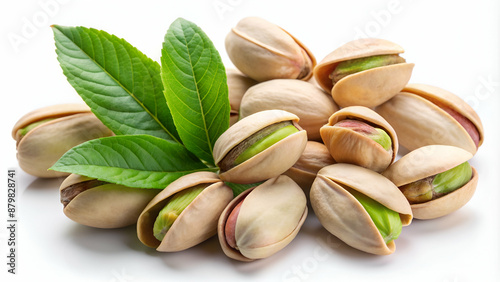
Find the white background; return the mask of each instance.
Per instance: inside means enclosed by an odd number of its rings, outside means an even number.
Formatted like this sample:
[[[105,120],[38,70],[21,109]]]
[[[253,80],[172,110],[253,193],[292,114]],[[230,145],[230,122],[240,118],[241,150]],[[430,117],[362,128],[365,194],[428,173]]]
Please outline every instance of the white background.
[[[0,273],[10,281],[64,281],[376,281],[434,281],[439,282],[500,281],[499,212],[499,114],[499,3],[495,1],[351,1],[262,1],[240,0],[176,1],[95,1],[41,0],[37,1],[3,1],[0,8],[2,116],[1,126],[3,187],[0,194],[0,212],[2,220],[0,231]],[[124,38],[153,59],[159,61],[162,42],[170,23],[178,17],[183,17],[198,24],[211,38],[227,66],[232,66],[224,50],[224,39],[229,30],[242,18],[250,15],[262,17],[283,27],[307,45],[319,60],[340,45],[360,36],[381,37],[400,44],[406,51],[403,57],[416,64],[411,81],[439,86],[459,95],[477,111],[483,121],[486,138],[484,144],[470,162],[478,169],[480,179],[476,194],[464,208],[448,216],[430,221],[415,221],[404,229],[396,243],[397,251],[390,256],[374,256],[352,249],[326,232],[311,215],[296,239],[286,248],[270,258],[250,263],[235,262],[225,257],[215,238],[187,251],[176,253],[159,253],[142,245],[135,236],[135,227],[112,230],[100,230],[79,225],[64,217],[57,190],[62,179],[44,180],[29,176],[17,167],[15,144],[10,135],[12,126],[25,113],[47,105],[80,101],[79,97],[66,80],[57,61],[50,24],[95,27]],[[17,275],[7,275],[7,267],[6,190],[7,168],[18,168],[18,252]]]

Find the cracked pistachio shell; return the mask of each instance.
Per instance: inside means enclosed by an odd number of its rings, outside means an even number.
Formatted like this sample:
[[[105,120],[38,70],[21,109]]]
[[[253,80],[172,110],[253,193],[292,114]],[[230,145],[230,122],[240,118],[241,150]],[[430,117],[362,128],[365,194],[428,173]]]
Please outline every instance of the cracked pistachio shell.
[[[396,132],[388,122],[378,114],[372,110],[368,108],[360,106],[351,106],[342,109],[334,113],[329,119],[328,123],[321,128],[320,132],[324,143],[335,161],[341,163],[349,163],[354,164],[379,172],[384,171],[394,160],[397,154],[399,146]],[[379,144],[367,136],[347,128],[339,127],[334,125],[339,122],[346,119],[359,120],[375,127],[383,129],[391,139],[391,150],[387,151]]]
[[[263,19],[256,17],[248,17],[242,19],[238,23],[228,34],[225,40],[225,46],[228,56],[236,67],[243,73],[257,81],[263,81],[280,78],[285,78],[307,80],[312,76],[312,71],[316,63],[316,59],[309,50],[298,40],[286,31],[278,26]]]
[[[407,154],[390,166],[383,174],[394,183],[398,187],[429,177],[448,170],[467,161],[472,158],[472,154],[458,147],[443,145],[429,145],[417,149]],[[412,204],[411,207],[415,218],[420,219],[431,219],[443,216],[451,213],[457,210],[466,204],[472,197],[476,189],[478,181],[478,174],[474,167],[472,167],[472,176],[470,181],[463,186],[443,196],[424,203],[416,204]]]
[[[301,187],[308,198],[309,196],[311,186],[319,170],[324,167],[335,163],[335,160],[333,159],[325,145],[319,142],[313,141],[308,141],[304,151],[300,157],[294,165],[284,173],[297,183]]]
[[[16,140],[17,154],[19,165],[24,171],[34,176],[47,178],[54,177],[67,176],[68,173],[53,171],[47,171],[64,153],[73,147],[89,140],[114,135],[90,110],[85,104],[63,104],[50,106],[38,109],[27,114],[20,119],[14,126],[12,132],[12,137]],[[22,129],[32,124],[47,119],[52,120],[42,123],[28,131],[24,136],[21,134]]]
[[[230,125],[232,125],[238,121],[239,119],[240,106],[243,96],[248,89],[249,88],[257,83],[256,81],[246,76],[237,70],[229,69],[227,72],[228,93],[231,110],[230,113]]]
[[[299,125],[307,132],[308,140],[321,140],[319,129],[327,122],[329,117],[339,109],[329,94],[325,93],[322,89],[309,82],[291,79],[276,79],[260,83],[248,89],[241,102],[240,113],[241,117],[245,117],[260,111],[276,109],[284,110],[292,113],[298,116],[300,120]]]
[[[70,174],[63,182],[60,187],[61,201],[64,205],[63,211],[66,216],[75,222],[92,227],[101,228],[119,228],[135,224],[141,212],[151,199],[161,191],[158,189],[151,189],[133,188],[115,184],[99,181],[95,179],[75,174]],[[62,191],[66,189],[73,189],[75,190],[67,193]]]
[[[400,93],[390,100],[376,108],[376,111],[388,121],[393,126],[397,133],[399,138],[400,144],[410,150],[413,150],[423,146],[436,144],[457,146],[475,154],[478,148],[483,142],[484,136],[482,123],[476,112],[464,101],[459,97],[452,93],[440,88],[423,84],[409,84]],[[451,115],[447,111],[443,110],[443,105],[467,120],[476,137],[477,145],[464,127]],[[441,103],[441,107],[437,105]]]
[[[295,237],[306,219],[308,211],[306,203],[306,198],[300,187],[291,179],[284,174],[266,181],[258,186],[246,190],[233,200],[224,210],[218,222],[218,238],[224,253],[230,258],[241,261],[249,261],[269,257],[287,246]],[[225,231],[226,222],[233,209],[243,200],[235,225],[235,237],[237,249],[230,247],[226,240]]]
[[[411,76],[414,64],[410,63],[402,63],[373,68],[346,76],[333,85],[332,81],[329,76],[340,62],[355,59],[378,55],[382,55],[399,54],[404,52],[403,48],[396,44],[386,40],[373,38],[353,40],[341,46],[325,57],[314,69],[314,76],[319,85],[326,91],[331,93],[334,100],[340,107],[344,107],[356,105],[365,106],[370,108],[378,106],[391,98],[399,92],[408,82]]]
[[[354,196],[341,186],[346,186],[363,194],[392,210],[399,213],[403,226],[409,225],[412,220],[412,212],[409,204],[404,196],[390,180],[371,170],[350,164],[333,164],[320,170],[311,188],[310,198],[312,207],[321,224],[332,234],[354,248],[370,253],[381,255],[392,254],[395,250],[395,244],[394,240],[386,244],[382,236],[368,213]]]
[[[298,127],[299,131],[288,136],[247,160],[236,166],[226,171],[221,171],[219,175],[222,180],[235,183],[246,184],[254,183],[278,176],[290,168],[298,160],[306,146],[307,140],[307,132]],[[280,110],[268,110],[255,113],[242,119],[232,126],[219,137],[214,146],[214,159],[216,164],[220,163],[228,153],[233,148],[258,131],[270,125],[285,121],[291,121],[295,124],[299,120],[297,116],[286,111]]]
[[[227,205],[233,198],[233,192],[231,188],[224,184],[216,174],[212,172],[196,172],[180,177],[169,185],[156,196],[151,201],[141,213],[137,222],[137,232],[139,240],[145,245],[154,248],[162,252],[174,252],[184,250],[194,246],[202,242],[216,234],[217,226],[217,222],[221,213]],[[176,219],[166,234],[162,241],[157,240],[153,233],[153,229],[154,223],[160,211],[166,204],[171,196],[180,191],[196,186],[201,184],[206,184],[208,185],[184,210]]]

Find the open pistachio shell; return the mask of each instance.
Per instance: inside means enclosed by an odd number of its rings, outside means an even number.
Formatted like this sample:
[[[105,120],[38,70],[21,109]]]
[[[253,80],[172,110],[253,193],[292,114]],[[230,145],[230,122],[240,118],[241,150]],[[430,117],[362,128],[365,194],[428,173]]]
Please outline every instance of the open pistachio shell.
[[[400,93],[390,100],[375,109],[381,115],[393,126],[397,133],[400,140],[401,145],[410,150],[413,150],[423,146],[437,144],[457,146],[475,154],[478,148],[482,143],[484,138],[483,127],[480,119],[475,111],[464,101],[459,97],[447,91],[437,87],[421,84],[409,84]],[[465,119],[466,126],[472,131],[472,135],[466,129],[461,123],[448,112],[443,109],[443,105],[453,111],[461,119]],[[471,136],[475,135],[476,143]]]
[[[68,173],[57,172],[48,170],[64,153],[73,147],[89,140],[114,135],[90,110],[85,104],[61,104],[42,108],[29,113],[22,117],[15,125],[12,131],[12,136],[17,142],[17,156],[20,167],[29,174],[40,177],[54,177],[67,176]],[[44,120],[48,121],[39,124],[27,131],[23,129],[33,124]]]
[[[328,120],[333,113],[339,109],[329,94],[313,84],[303,81],[292,79],[276,79],[263,82],[249,88],[241,102],[240,114],[242,118],[250,115],[259,111],[277,109],[288,111],[298,116],[300,120],[299,125],[307,132],[308,140],[321,140],[319,130]]]
[[[242,119],[232,126],[219,137],[214,146],[214,157],[215,163],[219,165],[220,163],[232,149],[260,130],[270,125],[285,121],[292,121],[299,131],[288,136],[282,139],[266,149],[247,160],[225,171],[221,170],[220,174],[220,178],[224,181],[243,184],[249,184],[265,180],[280,175],[290,168],[299,158],[305,148],[307,141],[307,133],[295,124],[299,120],[297,116],[286,111],[278,110],[269,110],[256,113]]]
[[[256,17],[249,17],[241,19],[238,23],[228,34],[225,40],[225,46],[229,57],[235,66],[242,72],[248,76],[258,81],[263,81],[280,78],[285,78],[307,80],[312,76],[312,71],[316,63],[316,59],[309,50],[298,40],[286,31],[278,26],[263,19]]]
[[[334,86],[330,77],[329,77],[339,63],[349,60],[379,55],[399,54],[404,52],[403,48],[396,44],[386,40],[370,38],[356,40],[346,43],[329,54],[314,68],[314,76],[319,85],[328,92],[331,92],[333,98],[339,106],[344,107],[356,105],[365,106],[371,108],[381,104],[388,100],[398,93],[408,82],[411,76],[414,64],[410,63],[401,63],[373,68],[349,75],[341,79]]]
[[[394,160],[397,154],[399,145],[396,133],[390,124],[383,118],[371,109],[360,106],[350,106],[342,109],[334,113],[329,119],[328,123],[321,128],[320,132],[324,143],[332,156],[336,162],[351,163],[379,172],[385,170]],[[391,140],[391,150],[384,149],[381,145],[367,136],[344,127],[334,126],[337,123],[346,119],[362,121],[374,127],[384,130],[389,136]]]
[[[168,186],[154,198],[149,203],[140,215],[137,224],[137,232],[139,240],[147,246],[154,248],[162,252],[171,252],[180,251],[196,245],[202,242],[216,234],[218,217],[227,205],[233,198],[233,193],[231,189],[221,181],[217,174],[210,172],[195,172],[179,178]],[[180,191],[196,186],[201,184],[206,184],[208,185],[184,210],[176,219],[161,242],[153,235],[153,229],[154,223],[161,209],[164,207],[171,196]]]
[[[63,211],[66,216],[75,222],[92,227],[101,228],[118,228],[128,226],[136,223],[141,212],[151,199],[161,191],[158,189],[151,189],[133,188],[115,184],[99,181],[95,179],[75,174],[70,174],[63,182],[60,187],[61,201],[64,205]]]
[[[304,151],[300,157],[294,165],[284,173],[297,183],[301,187],[308,198],[311,186],[319,170],[324,167],[335,163],[335,160],[333,159],[325,145],[319,142],[313,141],[308,141]]]
[[[404,227],[412,222],[412,212],[409,204],[406,199],[396,186],[389,180],[376,172],[350,164],[333,164],[320,170],[311,188],[310,198],[313,209],[321,224],[331,233],[352,247],[370,253],[381,255],[385,255],[393,253],[395,249],[395,244],[394,240],[386,244],[381,234],[368,213],[354,196],[343,187],[355,190],[376,201],[391,210],[400,214],[401,222]]]
[[[472,154],[463,149],[457,147],[444,145],[429,145],[417,149],[407,154],[390,166],[383,174],[394,183],[398,187],[429,177],[448,170],[472,158]],[[441,197],[419,204],[412,204],[411,207],[415,218],[420,219],[431,219],[443,216],[453,212],[457,210],[466,204],[474,194],[478,180],[478,173],[472,166],[472,177],[470,181],[462,187]]]
[[[236,70],[232,69],[227,69],[227,75],[228,93],[231,110],[230,113],[230,125],[232,125],[239,120],[239,116],[241,100],[248,89],[249,88],[258,82],[246,76],[240,72]]]
[[[282,175],[275,178],[270,179],[258,186],[246,190],[233,200],[224,210],[218,222],[218,236],[222,249],[227,256],[235,260],[248,261],[265,258],[270,256],[287,246],[296,236],[305,220],[308,212],[305,195],[299,186],[287,176]],[[225,230],[228,219],[233,209],[243,200],[235,225],[235,240],[237,249],[231,247],[226,240]]]

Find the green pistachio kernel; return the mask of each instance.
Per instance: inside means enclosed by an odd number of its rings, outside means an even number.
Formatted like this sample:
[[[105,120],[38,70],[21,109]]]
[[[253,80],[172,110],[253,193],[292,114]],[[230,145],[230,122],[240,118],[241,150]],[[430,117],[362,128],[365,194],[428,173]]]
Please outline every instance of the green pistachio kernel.
[[[263,138],[259,140],[249,147],[238,156],[235,161],[236,164],[239,164],[249,159],[259,153],[263,151],[279,141],[290,135],[299,131],[296,127],[292,125],[288,125],[279,129],[275,131]]]
[[[56,119],[54,118],[46,118],[48,119],[43,119],[30,124],[25,127],[21,129],[19,129],[19,133],[21,136],[25,136],[29,131],[42,124],[50,121]]]
[[[404,63],[405,59],[396,54],[390,55],[379,55],[361,58],[354,59],[341,62],[337,65],[335,69],[330,76],[334,84],[346,76],[359,72],[378,67],[395,64]]]
[[[206,185],[203,184],[182,190],[171,197],[166,205],[159,213],[155,221],[153,231],[155,237],[161,242],[172,225],[177,218],[192,201],[202,192]]]
[[[444,172],[401,186],[400,189],[411,204],[423,203],[438,198],[459,188],[466,184],[472,178],[472,168],[468,162],[465,162],[457,166]]]
[[[378,128],[375,128],[375,129],[378,133],[379,134],[371,135],[370,138],[382,146],[386,151],[390,150],[392,146],[392,142],[390,137],[387,133],[387,132],[382,129]]]
[[[299,131],[294,125],[292,121],[283,121],[281,122],[269,125],[256,132],[247,138],[228,152],[224,159],[219,162],[218,165],[221,171],[226,171],[242,163],[268,148],[279,141],[290,135]]]
[[[382,236],[386,244],[398,238],[402,230],[402,224],[401,219],[398,213],[386,207],[378,202],[359,192],[349,188],[349,191],[360,203],[368,213]]]
[[[453,191],[461,187],[467,183],[471,179],[472,173],[472,168],[468,162],[465,162],[451,169],[441,173],[437,174],[432,183],[434,188],[434,192],[439,194],[444,193],[448,193]]]

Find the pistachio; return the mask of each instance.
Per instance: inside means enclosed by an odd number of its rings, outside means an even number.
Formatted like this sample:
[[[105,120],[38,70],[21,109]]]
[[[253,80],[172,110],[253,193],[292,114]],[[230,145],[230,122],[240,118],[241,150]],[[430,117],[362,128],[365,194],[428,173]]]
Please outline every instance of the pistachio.
[[[189,204],[202,192],[206,185],[197,185],[199,186],[192,187],[179,192],[174,195],[160,212],[154,224],[153,232],[155,237],[160,241],[164,238],[166,234],[174,222]]]
[[[377,107],[376,111],[388,121],[394,128],[400,140],[400,144],[410,150],[414,150],[423,146],[432,145],[449,145],[462,148],[474,154],[482,144],[484,138],[483,131],[483,127],[478,115],[468,104],[459,97],[443,89],[437,87],[421,84],[408,84],[400,93],[390,100]]]
[[[442,196],[455,190],[461,187],[471,180],[472,173],[472,169],[468,161],[461,164],[444,172],[401,186],[400,188],[411,204],[426,202]]]
[[[154,248],[162,252],[172,252],[184,250],[202,242],[216,234],[218,219],[224,209],[233,198],[233,191],[221,181],[217,174],[210,172],[196,172],[181,177],[170,184],[149,202],[140,215],[137,224],[137,232],[139,240],[145,245]]]
[[[349,75],[359,72],[378,67],[401,63],[406,63],[405,59],[397,55],[378,55],[376,56],[370,56],[370,57],[354,59],[341,62],[338,64],[330,75],[333,85],[334,85],[341,79]]]
[[[389,41],[381,39],[369,38],[351,41],[341,46],[325,57],[314,69],[314,76],[319,85],[326,91],[331,93],[334,100],[340,107],[345,107],[358,105],[373,108],[385,102],[397,94],[408,82],[415,64],[407,63],[398,54],[405,52],[400,46]]]
[[[254,17],[242,18],[238,23],[228,34],[225,40],[225,45],[228,56],[236,67],[244,74],[257,81],[263,81],[280,78],[284,78],[308,80],[312,75],[312,70],[316,64],[316,60],[309,50],[299,41],[286,31],[274,24],[260,18]]]
[[[326,124],[330,115],[338,110],[338,106],[334,102],[330,95],[318,87],[311,83],[293,79],[274,79],[269,81],[263,82],[249,88],[241,102],[240,114],[242,118],[260,111],[277,109],[291,112],[299,117],[299,126],[307,131],[308,140],[312,140],[319,141],[321,137],[319,131],[322,125]]]
[[[398,144],[397,137],[394,130],[388,122],[375,112],[366,107],[356,106],[350,106],[342,109],[336,112],[330,117],[329,122],[320,129],[321,136],[331,155],[337,162],[355,164],[379,172],[385,170],[392,163],[396,156],[398,149]]]
[[[324,167],[320,170],[311,188],[310,197],[312,207],[321,224],[331,233],[352,247],[370,253],[381,255],[391,254],[395,249],[395,240],[399,235],[403,226],[409,225],[412,220],[412,212],[409,204],[403,195],[393,183],[381,175],[368,169],[350,164],[335,164]]]
[[[242,261],[249,261],[269,257],[282,249],[292,241],[299,231],[307,216],[306,197],[299,186],[287,176],[282,175],[270,179],[259,185],[245,191],[233,200],[222,213],[218,223],[218,238],[224,253],[230,258]]]
[[[133,188],[106,182],[75,174],[71,174],[63,182],[60,187],[60,192],[61,202],[64,206],[63,211],[67,217],[76,222],[88,226],[100,228],[119,228],[134,224],[147,203],[161,190],[153,189]]]
[[[392,144],[390,136],[382,129],[374,127],[364,122],[356,120],[352,120],[346,119],[335,124],[334,127],[348,128],[365,136],[366,136],[380,145],[387,151],[392,150]]]
[[[288,112],[279,110],[269,110],[256,113],[242,119],[231,127],[219,137],[214,146],[214,159],[220,169],[220,176],[223,181],[244,184],[254,183],[278,176],[290,168],[298,159],[304,150],[307,140],[307,133],[297,125],[298,117]]]
[[[79,144],[89,140],[102,137],[111,136],[113,133],[97,119],[87,106],[83,104],[64,104],[45,107],[31,112],[22,117],[14,126],[12,132],[12,136],[17,142],[17,157],[21,168],[29,174],[40,177],[55,177],[66,176],[69,174],[60,172],[48,170],[66,151]]]
[[[463,149],[457,147],[444,145],[429,145],[417,149],[405,155],[387,169],[383,174],[399,187],[410,203],[415,218],[422,219],[431,219],[443,216],[453,212],[465,205],[472,197],[476,188],[478,180],[477,172],[467,161],[472,158],[472,154]]]

